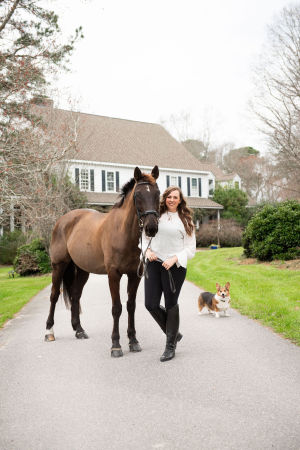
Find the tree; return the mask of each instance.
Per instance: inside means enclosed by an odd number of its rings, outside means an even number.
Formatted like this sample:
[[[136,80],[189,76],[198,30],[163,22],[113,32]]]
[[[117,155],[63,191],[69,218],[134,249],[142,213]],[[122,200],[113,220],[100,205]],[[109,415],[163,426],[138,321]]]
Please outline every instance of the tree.
[[[61,36],[57,14],[40,6],[41,1],[23,0],[3,0],[0,4],[0,164],[0,196],[2,212],[0,216],[0,222],[5,223],[10,214],[10,210],[15,207],[21,208],[23,219],[27,226],[43,237],[48,238],[50,228],[57,217],[68,209],[70,203],[68,196],[71,190],[66,175],[66,167],[61,164],[58,170],[58,164],[68,159],[76,147],[79,122],[75,114],[70,113],[58,122],[54,111],[45,95],[49,80],[55,71],[67,69],[68,58],[72,52],[76,41],[82,37],[81,27],[75,30],[75,34],[67,43],[61,44]]]
[[[276,155],[276,159],[282,170],[282,176],[287,180],[293,180],[294,186],[293,190],[290,189],[290,197],[295,196],[299,198],[300,190],[300,63],[299,54],[300,50],[300,4],[285,7],[275,22],[269,29],[269,38],[265,50],[261,56],[261,61],[256,69],[255,78],[255,84],[256,92],[255,97],[251,107],[259,119],[261,131],[267,136],[271,151]]]
[[[239,189],[233,188],[224,188],[220,186],[215,189],[213,200],[221,205],[225,208],[221,213],[221,217],[228,219],[234,219],[238,222],[242,224],[246,223],[248,219],[248,215],[246,207],[248,200],[246,193]]]
[[[61,44],[61,31],[58,24],[58,17],[55,13],[40,6],[41,1],[23,0],[2,0],[0,4],[0,36],[1,40],[0,53],[0,127],[2,139],[7,137],[10,131],[12,134],[23,119],[32,122],[35,118],[31,110],[31,99],[43,96],[48,83],[49,75],[55,71],[62,68],[66,69],[68,60],[74,48],[74,44],[79,38],[83,37],[81,27],[75,30],[75,34],[67,43]]]
[[[5,148],[11,157],[3,165],[6,175],[0,178],[0,199],[3,212],[0,216],[0,223],[6,224],[12,214],[16,214],[16,210],[21,209],[22,223],[24,227],[33,231],[35,235],[42,237],[48,246],[50,236],[50,232],[57,218],[69,210],[75,207],[85,206],[85,199],[75,186],[69,180],[67,175],[68,167],[65,160],[70,158],[76,150],[79,125],[76,113],[65,111],[65,113],[48,107],[43,107],[45,111],[37,112],[38,106],[34,111],[46,125],[25,128],[10,136],[10,139]]]
[[[182,143],[186,149],[196,157],[197,159],[205,161],[207,160],[207,156],[208,150],[204,143],[202,141],[193,139],[188,139],[182,142]]]

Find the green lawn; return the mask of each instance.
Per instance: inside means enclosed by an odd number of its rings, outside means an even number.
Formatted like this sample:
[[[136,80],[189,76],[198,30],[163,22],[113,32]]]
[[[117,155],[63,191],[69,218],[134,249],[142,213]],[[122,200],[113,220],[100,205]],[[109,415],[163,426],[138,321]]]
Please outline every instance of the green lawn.
[[[17,276],[14,278],[9,278],[8,273],[13,268],[8,266],[2,267],[0,269],[0,327],[17,312],[35,295],[42,289],[51,283],[51,278],[49,275],[26,277],[21,277]]]
[[[300,345],[300,270],[282,269],[269,265],[259,263],[253,264],[241,264],[243,248],[235,248],[229,249],[222,249],[197,252],[195,258],[189,262],[187,279],[205,290],[216,292],[215,283],[219,282],[223,286],[228,280],[231,284],[232,307],[251,318],[259,320],[263,324],[268,326],[285,337]]]

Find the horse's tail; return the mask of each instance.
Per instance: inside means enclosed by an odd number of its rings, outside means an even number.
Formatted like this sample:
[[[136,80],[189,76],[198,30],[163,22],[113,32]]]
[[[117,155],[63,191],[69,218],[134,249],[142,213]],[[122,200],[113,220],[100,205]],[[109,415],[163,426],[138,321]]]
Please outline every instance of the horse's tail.
[[[63,275],[63,282],[62,280],[63,288],[63,296],[65,304],[67,309],[70,309],[72,302],[71,288],[75,280],[76,271],[76,267],[73,261],[71,261],[68,265]]]

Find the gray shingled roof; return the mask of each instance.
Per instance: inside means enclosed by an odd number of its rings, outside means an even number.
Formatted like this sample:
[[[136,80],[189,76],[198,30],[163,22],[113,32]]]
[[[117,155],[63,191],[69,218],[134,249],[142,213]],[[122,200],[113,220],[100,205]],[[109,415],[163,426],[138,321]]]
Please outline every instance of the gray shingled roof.
[[[56,123],[73,123],[78,119],[77,152],[73,159],[98,162],[105,162],[118,164],[148,166],[152,167],[157,164],[160,168],[168,168],[212,172],[217,180],[231,180],[234,174],[226,175],[214,164],[202,163],[189,152],[182,144],[177,141],[159,124],[150,123],[114,118],[53,108],[53,102],[49,100],[44,106],[33,105],[42,116],[47,116],[52,110],[52,125]]]
[[[207,168],[199,161],[181,144],[174,139],[161,125],[106,117],[80,113],[80,130],[79,137],[80,159],[133,165],[152,166],[157,165],[161,168],[170,168],[192,170],[207,171]]]
[[[86,192],[87,199],[89,204],[113,205],[117,201],[119,194],[113,193],[106,193]],[[200,208],[219,209],[223,209],[223,206],[215,202],[210,199],[194,197],[185,197],[187,201],[188,206],[192,208]]]
[[[177,141],[159,124],[141,122],[95,115],[78,112],[73,112],[55,108],[51,111],[53,111],[54,122],[68,123],[70,119],[72,123],[78,119],[78,135],[77,146],[78,150],[73,159],[80,160],[130,165],[151,166],[157,165],[161,168],[170,168],[188,170],[209,171],[208,165],[203,164],[192,155],[182,144]],[[38,108],[40,114],[46,117],[50,110],[48,106],[36,106],[35,104],[34,108]]]

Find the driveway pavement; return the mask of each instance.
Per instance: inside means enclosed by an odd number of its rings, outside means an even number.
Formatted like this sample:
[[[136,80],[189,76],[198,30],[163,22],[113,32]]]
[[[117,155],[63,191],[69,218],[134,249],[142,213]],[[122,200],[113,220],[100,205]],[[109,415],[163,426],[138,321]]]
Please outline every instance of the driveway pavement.
[[[55,319],[56,342],[44,343],[44,328],[49,306],[49,286],[36,296],[0,333],[0,364],[1,370],[0,393],[0,450],[127,450],[148,449],[179,450],[276,449],[281,450],[300,449],[300,348],[233,310],[231,317],[216,319],[211,316],[197,316],[197,298],[200,290],[189,282],[185,282],[180,299],[182,340],[178,345],[175,359],[162,364],[159,359],[164,347],[164,336],[143,305],[143,285],[138,290],[136,322],[137,336],[143,349],[140,354],[129,353],[126,335],[127,311],[124,303],[121,321],[121,342],[124,353],[123,358],[115,359],[110,357],[112,321],[111,304],[106,276],[92,275],[84,290],[82,301],[82,324],[90,336],[90,340],[76,340],[70,324],[70,312],[66,310],[63,301],[58,301]],[[126,278],[122,282],[122,300],[126,299]]]

